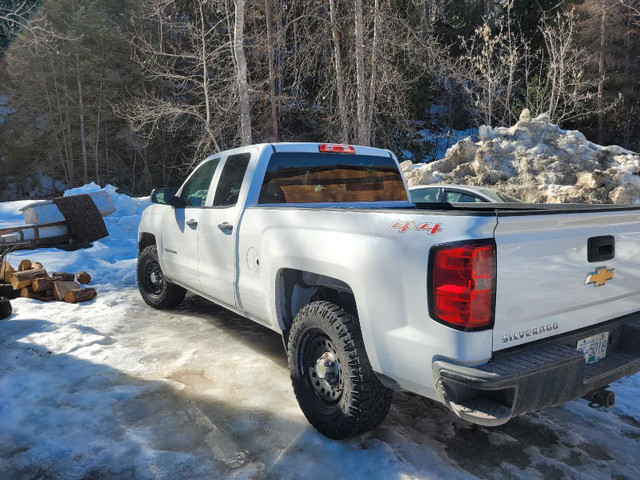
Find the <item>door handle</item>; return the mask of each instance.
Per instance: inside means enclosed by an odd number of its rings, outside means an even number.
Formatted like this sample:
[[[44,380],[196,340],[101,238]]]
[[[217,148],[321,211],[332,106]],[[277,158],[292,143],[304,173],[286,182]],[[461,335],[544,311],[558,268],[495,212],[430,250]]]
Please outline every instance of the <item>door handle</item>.
[[[615,255],[615,237],[610,235],[593,237],[588,239],[588,248],[587,252],[588,258],[588,262],[599,262],[613,259]]]
[[[194,219],[191,219],[186,222],[187,225],[193,228],[196,228],[198,225],[198,221]]]
[[[233,230],[233,225],[227,222],[222,223],[218,224],[218,228],[223,232],[225,233],[230,232]]]

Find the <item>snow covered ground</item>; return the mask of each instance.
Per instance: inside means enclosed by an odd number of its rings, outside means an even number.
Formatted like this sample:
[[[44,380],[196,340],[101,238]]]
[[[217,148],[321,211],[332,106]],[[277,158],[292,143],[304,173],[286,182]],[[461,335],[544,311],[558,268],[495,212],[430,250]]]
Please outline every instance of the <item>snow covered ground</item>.
[[[52,269],[89,271],[96,280],[99,296],[88,304],[40,303],[25,298],[13,301],[15,315],[0,323],[0,479],[203,479],[208,478],[275,479],[470,478],[640,478],[640,376],[624,379],[613,386],[618,402],[612,410],[592,409],[582,400],[522,417],[494,429],[473,426],[459,420],[439,404],[408,394],[396,394],[390,415],[380,428],[359,438],[333,442],[321,436],[306,422],[293,396],[280,336],[196,297],[188,297],[182,306],[172,311],[156,311],[144,305],[135,288],[135,234],[140,212],[148,202],[119,195],[110,190],[120,211],[105,220],[111,236],[88,249],[70,253],[51,249],[13,254],[12,263],[28,257]],[[0,203],[0,225],[20,220],[18,210],[25,202]]]

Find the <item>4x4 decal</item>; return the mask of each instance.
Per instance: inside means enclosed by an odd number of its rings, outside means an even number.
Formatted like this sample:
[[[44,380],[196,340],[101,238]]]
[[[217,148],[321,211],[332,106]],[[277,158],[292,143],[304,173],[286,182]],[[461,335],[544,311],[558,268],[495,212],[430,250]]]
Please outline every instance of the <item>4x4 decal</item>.
[[[424,231],[431,235],[437,234],[437,233],[442,231],[442,225],[440,224],[415,222],[403,221],[396,221],[389,227],[392,228],[398,229],[400,233],[404,233],[408,230],[413,230]]]

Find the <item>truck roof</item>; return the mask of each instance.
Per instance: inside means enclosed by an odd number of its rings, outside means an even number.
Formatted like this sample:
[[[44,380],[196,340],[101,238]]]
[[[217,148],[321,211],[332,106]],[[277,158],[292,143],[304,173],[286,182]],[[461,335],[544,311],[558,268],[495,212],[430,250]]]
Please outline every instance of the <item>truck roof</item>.
[[[323,142],[277,142],[275,143],[265,143],[249,145],[219,152],[208,157],[208,159],[220,153],[231,154],[239,153],[248,149],[255,148],[261,151],[267,148],[271,148],[274,152],[295,152],[318,153],[320,145],[344,145],[342,144]],[[378,148],[350,144],[349,146],[353,147],[357,155],[369,155],[391,157],[393,158],[393,154],[390,150]]]
[[[332,144],[327,142],[280,142],[270,144],[274,149],[275,152],[295,152],[318,153],[320,145],[327,144]],[[393,157],[393,155],[391,151],[384,149],[350,144],[355,150],[356,154],[363,155],[369,155]]]

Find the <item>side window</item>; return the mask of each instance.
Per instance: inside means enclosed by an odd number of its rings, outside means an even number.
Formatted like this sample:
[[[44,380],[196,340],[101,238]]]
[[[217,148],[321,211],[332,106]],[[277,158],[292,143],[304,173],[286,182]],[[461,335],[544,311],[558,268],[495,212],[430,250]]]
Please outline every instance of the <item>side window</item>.
[[[181,192],[180,197],[182,199],[186,202],[187,206],[196,207],[200,207],[205,204],[212,179],[219,162],[219,159],[213,159],[199,166],[195,172],[184,185]]]
[[[250,153],[244,153],[233,155],[228,157],[219,179],[215,194],[213,205],[227,207],[235,205],[238,200],[241,187],[250,159]]]
[[[438,196],[439,188],[428,188],[426,189],[419,189],[411,190],[410,193],[412,201],[420,203],[421,202],[438,203]]]
[[[480,198],[476,197],[472,195],[459,192],[451,191],[446,191],[446,201],[450,203],[480,203],[484,201]]]

